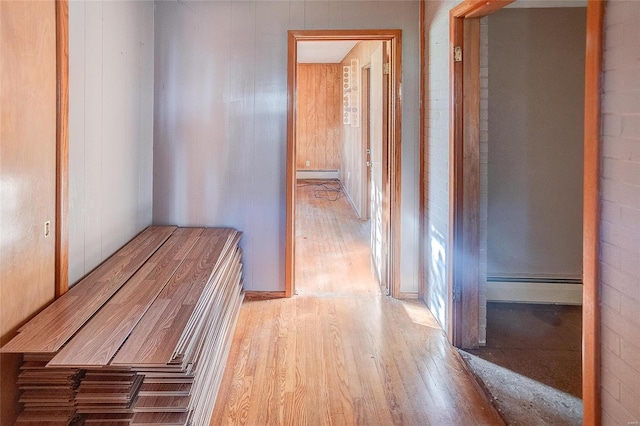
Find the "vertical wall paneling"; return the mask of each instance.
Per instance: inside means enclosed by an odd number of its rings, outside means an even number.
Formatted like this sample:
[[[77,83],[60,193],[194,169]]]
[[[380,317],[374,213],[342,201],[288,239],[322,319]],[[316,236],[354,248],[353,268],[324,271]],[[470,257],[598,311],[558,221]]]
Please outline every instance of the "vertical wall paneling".
[[[342,133],[341,104],[342,92],[341,88],[342,68],[341,64],[298,64],[297,77],[297,91],[296,164],[297,170],[340,170],[340,154],[342,143]],[[309,167],[305,164],[309,160]]]
[[[230,205],[229,200],[220,200],[218,195],[228,184],[228,171],[233,165],[229,163],[230,149],[217,143],[217,138],[229,138],[229,111],[219,100],[228,99],[231,92],[229,84],[231,70],[228,64],[231,53],[230,34],[232,22],[231,15],[231,4],[226,2],[199,2],[199,10],[208,25],[198,25],[201,36],[197,39],[201,47],[193,52],[202,51],[201,60],[198,65],[199,71],[199,78],[203,85],[199,95],[201,100],[200,109],[209,118],[203,123],[199,134],[204,182],[198,185],[202,190],[203,206],[202,223],[214,223],[220,212],[226,212]],[[164,49],[159,45],[157,52]]]
[[[151,222],[153,138],[153,80],[148,76],[153,75],[153,47],[154,7],[152,2],[125,1],[119,2],[99,1],[83,2],[69,2],[69,73],[70,77],[69,148],[69,282],[74,283],[124,244]]]
[[[69,165],[83,164],[85,160],[85,146],[84,142],[85,130],[84,119],[85,103],[85,19],[87,2],[73,2],[69,7],[69,33],[73,35],[69,40],[69,78],[75,87],[69,93],[70,112],[69,119]],[[85,273],[85,249],[84,240],[86,225],[85,221],[86,209],[84,185],[85,179],[85,167],[78,167],[74,173],[69,173],[69,242],[69,269],[70,285]],[[74,243],[78,240],[82,243]]]
[[[229,158],[228,201],[230,209],[227,217],[219,219],[228,220],[234,226],[246,234],[241,243],[246,257],[246,262],[254,263],[255,232],[260,221],[254,221],[255,213],[255,201],[254,194],[263,189],[260,183],[256,181],[252,169],[256,163],[255,146],[255,84],[256,68],[255,64],[256,46],[256,2],[233,2],[231,13],[231,43],[229,112],[230,117],[229,140],[216,138],[215,142],[218,149],[228,145],[230,152]],[[246,279],[252,280],[253,268],[246,270]]]
[[[254,271],[253,281],[262,288],[268,285],[271,277],[284,277],[284,250],[277,249],[284,246],[286,218],[284,212],[284,203],[273,202],[277,199],[284,200],[285,195],[286,155],[286,110],[287,74],[287,29],[289,22],[287,2],[273,1],[275,2],[257,2],[256,25],[257,50],[255,60],[258,71],[256,75],[256,122],[254,147],[260,166],[255,168],[254,174],[258,192],[254,198],[256,205],[255,226],[254,245]],[[267,220],[261,221],[262,215]]]
[[[104,62],[102,51],[103,35],[102,2],[70,2],[70,29],[75,26],[74,20],[79,21],[85,31],[83,51],[84,55],[84,62],[76,62],[75,52],[70,52],[70,97],[74,98],[77,91],[84,91],[84,105],[70,103],[70,192],[70,198],[74,199],[78,193],[83,192],[84,204],[70,205],[70,230],[82,223],[85,229],[76,238],[72,238],[73,230],[70,236],[70,267],[73,272],[75,262],[82,262],[82,267],[78,266],[78,275],[69,277],[72,284],[103,260],[102,239],[102,218],[103,212],[100,191],[91,189],[102,187],[102,123],[103,66]],[[81,145],[85,156],[74,161],[74,154]],[[84,76],[84,86],[80,86],[81,80],[75,80],[73,76],[82,72]],[[84,14],[74,16],[74,12],[80,5],[84,5]],[[75,41],[80,37],[71,32],[70,40]],[[73,254],[81,250],[85,254],[81,257]],[[73,132],[77,125],[79,135],[74,137]],[[78,110],[79,106],[85,109]]]
[[[412,231],[412,223],[417,223],[418,107],[417,1],[342,1],[286,1],[196,2],[197,6],[175,2],[157,2],[155,28],[156,46],[154,136],[154,174],[153,221],[159,223],[214,225],[219,224],[234,226],[245,233],[242,244],[245,252],[246,276],[245,287],[250,290],[284,291],[285,201],[287,81],[287,29],[328,29],[399,28],[403,30],[403,64],[402,171],[408,183],[402,190],[403,214],[403,243],[401,256],[403,268],[402,291],[417,292],[416,276],[417,228]],[[221,76],[220,87],[229,89],[228,97],[212,96],[222,91],[209,82],[205,84],[206,73],[196,77],[202,104],[196,109],[189,108],[199,97],[191,95],[187,81],[172,76],[186,53],[193,56],[194,66],[203,61],[214,61],[216,69],[229,68],[228,82]],[[205,50],[201,41],[207,39],[203,29],[215,15],[216,22],[225,22],[215,31],[220,43],[207,42]],[[190,143],[179,129],[197,133],[205,142],[198,148]],[[211,123],[213,110],[229,118],[226,124],[216,120],[215,128]],[[207,169],[204,180],[192,178],[200,167]],[[224,167],[215,167],[220,157],[225,157]],[[198,154],[197,149],[204,149],[207,155]],[[180,26],[183,20],[190,28]]]
[[[401,297],[413,297],[417,295],[418,289],[418,275],[419,195],[419,65],[419,41],[418,26],[419,6],[411,2],[399,1],[393,11],[385,10],[378,10],[378,15],[381,20],[395,19],[395,26],[403,26],[402,51],[402,108],[402,135],[403,141],[401,149],[402,166],[401,181],[402,188],[401,209],[401,239],[400,290]],[[414,22],[412,26],[404,26],[403,22]],[[411,121],[405,121],[405,117],[411,117]],[[390,14],[390,18],[385,14]]]
[[[54,1],[32,2],[4,2],[0,3],[0,50],[2,54],[0,65],[0,192],[0,235],[0,345],[7,343],[21,325],[53,299],[55,291],[56,143],[56,24],[55,5]],[[20,357],[3,354],[0,358],[1,381],[0,386],[0,412],[2,424],[13,424],[17,413],[17,394],[15,385]],[[49,234],[45,235],[45,222],[49,222]]]
[[[365,158],[362,151],[363,145],[363,125],[355,126],[348,124],[342,126],[342,135],[343,143],[341,146],[340,163],[341,179],[345,192],[355,209],[359,217],[367,217],[369,213],[364,210],[369,207],[367,201],[371,194],[363,192],[367,185],[362,185],[362,180],[365,175]],[[357,60],[359,64],[360,69],[370,66],[372,54],[376,49],[380,47],[382,42],[378,41],[362,41],[357,44],[342,61],[341,66],[351,66],[351,60]],[[360,96],[367,96],[364,92]]]

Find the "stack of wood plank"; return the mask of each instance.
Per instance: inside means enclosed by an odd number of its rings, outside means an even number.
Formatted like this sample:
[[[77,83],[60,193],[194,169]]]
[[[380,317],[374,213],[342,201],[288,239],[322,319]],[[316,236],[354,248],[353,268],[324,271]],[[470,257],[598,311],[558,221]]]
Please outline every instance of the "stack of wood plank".
[[[229,228],[197,228],[149,227],[19,330],[19,334],[0,351],[25,354],[18,382],[24,409],[19,418],[18,423],[79,424],[101,424],[167,425],[206,424],[211,416],[243,296],[241,251],[238,245],[241,233]]]

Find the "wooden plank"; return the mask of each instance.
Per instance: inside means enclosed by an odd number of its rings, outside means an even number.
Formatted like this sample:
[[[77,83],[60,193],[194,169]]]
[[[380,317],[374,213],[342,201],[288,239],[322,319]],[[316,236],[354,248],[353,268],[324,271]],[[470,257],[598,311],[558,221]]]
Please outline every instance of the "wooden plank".
[[[139,396],[186,396],[190,395],[191,387],[191,383],[149,383],[145,382],[140,389]]]
[[[199,295],[211,276],[212,272],[227,241],[235,231],[227,229],[206,229],[200,237],[184,262],[151,306],[113,360],[110,365],[165,365],[171,361],[171,355],[180,337],[182,330],[187,323],[196,305],[191,304],[183,305],[185,299]]]
[[[295,200],[296,170],[295,166],[296,158],[296,139],[295,134],[297,130],[296,123],[296,101],[297,72],[297,42],[295,34],[289,30],[287,38],[288,47],[287,70],[287,120],[286,177],[286,223],[285,234],[286,238],[285,247],[285,296],[290,299],[295,293],[295,267],[294,263],[295,255]]]
[[[133,417],[131,424],[141,426],[153,426],[157,425],[170,426],[181,426],[186,424],[187,420],[187,413],[136,413]]]
[[[278,299],[286,297],[284,291],[267,292],[261,291],[245,291],[245,300],[261,300]]]
[[[21,422],[39,424],[44,420],[65,423],[78,414],[90,424],[130,424],[135,414],[148,413],[152,417],[138,417],[138,423],[169,424],[206,424],[211,416],[243,297],[241,251],[238,244],[242,234],[232,229],[181,229],[175,231],[165,243],[70,341],[59,354],[31,353],[25,356],[18,383],[23,392],[21,400],[24,406]],[[78,354],[98,357],[103,364],[129,334],[145,328],[136,326],[136,321],[149,319],[152,331],[149,335],[153,341],[155,331],[164,328],[165,333],[156,333],[156,343],[162,347],[163,363],[155,360],[143,365],[95,365],[87,370],[56,364],[56,359],[64,359],[65,363]],[[144,309],[160,306],[155,315],[144,315]],[[47,413],[55,413],[60,416],[46,417]],[[136,339],[132,334],[127,343]],[[171,413],[184,415],[175,418]]]
[[[601,107],[603,48],[605,1],[589,0],[587,8],[587,26],[585,82],[584,152],[583,265],[583,361],[582,374],[583,424],[591,426],[600,425],[602,421],[601,398],[601,334],[599,273],[600,267],[599,251],[600,245],[600,227],[601,213],[600,209],[601,141]]]
[[[19,334],[5,346],[1,348],[0,352],[26,353],[53,352],[58,351],[96,312],[144,263],[170,236],[176,228],[171,226],[163,227],[151,226],[144,231],[61,297],[50,305],[21,329]]]
[[[176,230],[157,252],[138,270],[120,290],[80,331],[50,362],[49,366],[85,367],[96,366],[105,366],[109,362],[176,271],[193,246],[203,230],[202,228],[181,228]]]

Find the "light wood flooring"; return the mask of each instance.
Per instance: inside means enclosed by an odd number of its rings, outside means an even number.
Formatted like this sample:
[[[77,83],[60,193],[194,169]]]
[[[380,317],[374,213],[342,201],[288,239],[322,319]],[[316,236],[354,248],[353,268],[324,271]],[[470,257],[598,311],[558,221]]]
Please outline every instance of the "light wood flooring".
[[[473,381],[454,350],[449,346],[442,330],[425,306],[420,301],[397,301],[381,294],[369,264],[368,225],[357,220],[346,198],[341,196],[335,201],[318,198],[314,186],[298,186],[297,249],[296,258],[298,295],[290,299],[247,301],[243,304],[211,424],[285,425],[501,425],[502,421]],[[333,199],[335,194],[324,194]]]

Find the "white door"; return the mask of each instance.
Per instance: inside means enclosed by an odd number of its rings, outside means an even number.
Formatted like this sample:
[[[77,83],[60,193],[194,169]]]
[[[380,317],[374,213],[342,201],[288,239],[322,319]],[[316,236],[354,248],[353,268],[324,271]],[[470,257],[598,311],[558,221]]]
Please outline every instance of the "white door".
[[[382,283],[382,268],[384,252],[383,247],[383,230],[382,169],[384,130],[384,96],[383,53],[383,42],[371,55],[371,67],[369,87],[370,93],[370,106],[369,129],[371,152],[370,158],[371,166],[370,204],[372,260],[377,277]]]

